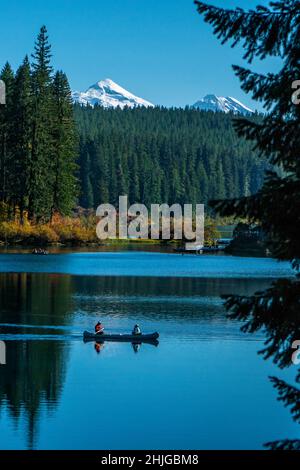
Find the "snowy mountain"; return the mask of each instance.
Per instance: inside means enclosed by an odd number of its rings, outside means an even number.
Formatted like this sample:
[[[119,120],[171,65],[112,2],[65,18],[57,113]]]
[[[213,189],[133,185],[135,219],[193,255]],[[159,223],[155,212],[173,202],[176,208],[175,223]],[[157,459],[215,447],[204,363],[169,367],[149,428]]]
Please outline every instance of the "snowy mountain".
[[[122,109],[126,106],[131,108],[140,107],[154,107],[153,104],[132,94],[114,82],[110,79],[106,79],[101,81],[100,81],[93,85],[84,92],[73,92],[72,95],[73,101],[85,105],[100,105],[106,108],[116,108],[118,107]]]
[[[248,115],[255,112],[234,98],[232,97],[221,97],[214,95],[207,95],[202,99],[196,102],[192,107],[197,109],[206,111],[223,112],[227,113],[232,112],[235,114],[239,114]]]

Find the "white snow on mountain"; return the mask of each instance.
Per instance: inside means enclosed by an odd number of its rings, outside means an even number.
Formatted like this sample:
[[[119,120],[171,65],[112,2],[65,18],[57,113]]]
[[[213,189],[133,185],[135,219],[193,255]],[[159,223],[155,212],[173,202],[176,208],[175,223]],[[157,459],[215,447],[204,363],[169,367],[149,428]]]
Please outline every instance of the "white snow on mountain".
[[[122,109],[126,107],[134,108],[137,107],[154,107],[153,104],[141,98],[134,95],[123,88],[110,79],[107,79],[100,81],[93,85],[84,92],[73,92],[72,95],[73,101],[83,105],[90,105],[92,106],[99,105],[105,108],[116,108],[118,107]]]
[[[223,112],[227,113],[232,112],[235,114],[249,115],[255,112],[234,98],[232,97],[222,97],[211,94],[206,96],[202,99],[196,102],[192,107],[196,109],[207,111],[219,112]]]

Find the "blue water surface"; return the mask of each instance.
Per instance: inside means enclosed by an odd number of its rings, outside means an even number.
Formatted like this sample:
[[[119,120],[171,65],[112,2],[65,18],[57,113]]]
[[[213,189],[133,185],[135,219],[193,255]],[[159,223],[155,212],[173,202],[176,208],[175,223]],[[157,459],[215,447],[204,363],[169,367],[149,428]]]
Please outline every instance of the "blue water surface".
[[[276,277],[290,277],[293,273],[287,263],[278,263],[272,259],[238,258],[223,256],[185,256],[170,254],[125,252],[121,253],[91,253],[57,254],[41,257],[24,254],[0,254],[0,340],[6,343],[6,365],[0,366],[0,449],[261,449],[266,442],[283,438],[299,438],[299,427],[291,418],[289,411],[279,402],[268,376],[274,375],[292,382],[296,373],[295,367],[283,371],[256,354],[263,347],[264,333],[248,334],[241,333],[240,324],[227,318],[220,295],[228,293],[250,294],[268,287]],[[83,330],[91,330],[98,319],[102,320],[108,332],[129,332],[136,322],[147,332],[160,331],[159,345],[143,344],[137,347],[127,343],[83,343]]]

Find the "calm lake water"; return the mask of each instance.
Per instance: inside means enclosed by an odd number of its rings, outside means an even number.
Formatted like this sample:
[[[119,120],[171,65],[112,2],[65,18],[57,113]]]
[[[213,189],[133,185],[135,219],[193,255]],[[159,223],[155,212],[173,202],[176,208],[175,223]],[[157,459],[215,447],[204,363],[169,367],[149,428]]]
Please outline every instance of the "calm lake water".
[[[240,332],[240,325],[226,318],[220,295],[227,293],[249,294],[269,286],[274,278],[291,276],[292,272],[288,264],[269,259],[235,258],[228,256],[187,256],[131,251],[133,252],[53,254],[43,257],[26,254],[0,254],[0,339],[6,342],[6,365],[0,367],[0,449],[260,449],[265,442],[287,437],[299,438],[299,427],[291,420],[290,413],[277,400],[277,395],[268,378],[271,374],[292,381],[296,370],[279,371],[271,362],[265,362],[256,352],[263,347],[263,334],[247,335]],[[105,343],[99,352],[93,343],[83,344],[82,331],[92,329],[99,317],[111,332],[127,332],[138,322],[145,332],[160,331],[159,346],[144,344],[136,351],[131,344]]]

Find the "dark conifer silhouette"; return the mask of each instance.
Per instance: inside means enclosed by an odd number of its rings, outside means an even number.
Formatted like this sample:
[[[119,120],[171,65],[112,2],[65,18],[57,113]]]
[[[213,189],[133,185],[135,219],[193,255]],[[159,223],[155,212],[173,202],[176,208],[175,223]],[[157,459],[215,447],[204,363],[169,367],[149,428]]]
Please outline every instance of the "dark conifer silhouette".
[[[291,366],[292,351],[292,342],[300,337],[300,283],[298,279],[300,260],[299,230],[300,226],[300,161],[299,157],[300,139],[300,108],[292,98],[294,81],[300,79],[300,2],[295,0],[273,1],[268,8],[260,6],[253,10],[247,11],[240,8],[229,10],[208,5],[202,2],[195,2],[199,11],[207,22],[213,26],[214,33],[223,43],[230,42],[233,48],[239,43],[245,51],[244,57],[249,63],[255,58],[265,59],[270,56],[281,57],[282,65],[280,72],[262,75],[245,68],[234,66],[234,70],[241,82],[242,89],[252,94],[253,98],[262,102],[267,113],[262,122],[256,122],[241,118],[234,123],[238,135],[253,143],[254,149],[274,166],[273,170],[268,172],[263,186],[255,195],[227,201],[213,201],[212,205],[220,214],[246,217],[252,222],[259,223],[272,242],[273,252],[278,259],[290,261],[295,269],[295,280],[280,280],[274,283],[268,291],[258,293],[251,297],[235,296],[226,297],[226,306],[232,318],[244,321],[244,331],[254,332],[265,327],[267,334],[266,348],[262,352],[266,358],[272,357],[280,367]],[[276,379],[272,379],[283,401],[292,408],[293,415],[299,417],[300,403],[298,390]],[[269,448],[295,449],[300,447],[300,440],[286,440],[270,443]],[[300,382],[300,373],[296,379]]]
[[[38,220],[48,221],[56,211],[65,216],[75,207],[77,191],[76,176],[77,168],[75,164],[78,155],[75,136],[75,123],[73,119],[73,108],[68,80],[63,72],[57,72],[53,77],[53,69],[51,65],[51,49],[45,25],[40,30],[35,45],[32,65],[27,55],[15,75],[7,62],[0,75],[6,86],[6,104],[0,107],[0,192],[1,214],[5,213],[6,218],[14,218],[18,212],[22,222],[27,211],[30,220]]]

